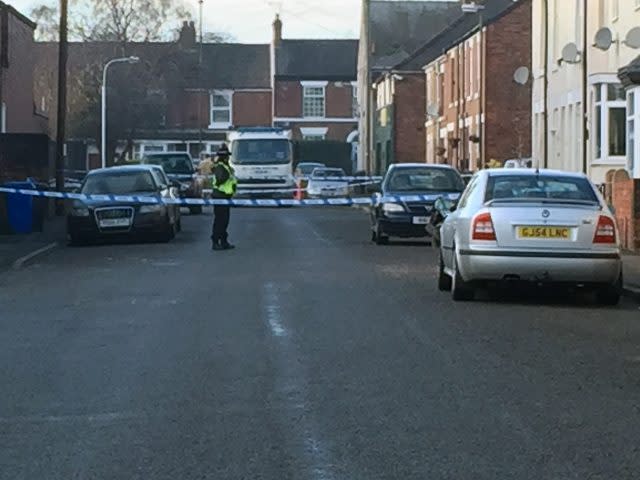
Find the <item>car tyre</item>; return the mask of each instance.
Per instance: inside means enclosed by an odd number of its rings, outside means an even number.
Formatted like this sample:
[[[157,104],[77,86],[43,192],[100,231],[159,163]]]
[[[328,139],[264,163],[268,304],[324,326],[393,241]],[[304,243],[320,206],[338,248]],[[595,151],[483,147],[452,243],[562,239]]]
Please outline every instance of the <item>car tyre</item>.
[[[599,289],[596,293],[596,297],[597,301],[600,305],[607,306],[615,306],[619,304],[622,294],[622,289],[623,283],[622,274],[616,283],[612,285],[606,285]]]
[[[469,282],[464,281],[459,271],[457,263],[457,259],[454,252],[454,256],[453,267],[454,273],[452,281],[452,286],[451,290],[453,299],[455,301],[469,301],[473,300],[475,296],[475,292],[473,288]]]
[[[193,206],[189,206],[189,213],[192,215],[199,215],[203,213],[203,206],[201,205],[191,205]]]
[[[380,226],[376,224],[376,229],[374,233],[374,240],[377,246],[378,245],[388,245],[389,243],[389,237],[383,234]]]
[[[452,290],[452,285],[453,281],[451,277],[445,272],[444,267],[444,262],[443,258],[442,253],[440,253],[439,260],[439,266],[438,287],[439,291],[444,292],[448,292]]]

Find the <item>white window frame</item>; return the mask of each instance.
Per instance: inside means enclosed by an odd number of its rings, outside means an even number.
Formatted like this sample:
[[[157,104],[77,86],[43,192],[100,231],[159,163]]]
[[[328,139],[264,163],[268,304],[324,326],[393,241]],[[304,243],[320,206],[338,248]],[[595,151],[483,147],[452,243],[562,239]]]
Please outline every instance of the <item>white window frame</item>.
[[[322,119],[326,118],[326,88],[328,84],[328,81],[301,81],[302,93],[302,118]],[[323,107],[323,111],[321,116],[313,115],[308,115],[305,111],[305,100],[307,97],[307,89],[322,89],[322,96],[316,95],[309,95],[310,98],[322,98]]]
[[[326,136],[328,132],[328,127],[301,127],[300,129],[303,140],[323,141],[326,140]]]
[[[1,115],[0,124],[0,132],[3,133],[7,133],[7,107],[6,103],[3,102],[1,106],[1,110],[0,115]]]
[[[627,107],[627,122],[626,126],[627,148],[627,169],[633,178],[640,178],[640,87],[636,87],[627,91],[627,97],[628,107],[633,101],[633,110]],[[630,133],[633,128],[633,135]]]
[[[233,90],[214,90],[210,92],[210,122],[209,129],[227,129],[232,126],[233,120]],[[229,122],[214,122],[214,111],[229,111]],[[229,106],[227,107],[214,106],[214,96],[225,96],[229,102]]]
[[[601,81],[603,82],[593,84],[593,103],[591,127],[592,135],[593,163],[600,164],[627,164],[627,155],[610,155],[609,134],[609,122],[611,110],[621,108],[625,110],[625,119],[627,118],[627,99],[617,100],[608,100],[608,86],[613,85],[621,86],[619,82],[611,81]],[[598,132],[596,132],[597,123],[596,114],[599,106],[600,108],[600,157],[596,156],[598,152]],[[597,100],[597,89],[600,89],[600,101]],[[625,129],[627,125],[625,120]],[[625,142],[625,151],[627,146]]]
[[[360,114],[360,110],[358,96],[358,86],[357,82],[351,82],[352,94],[352,118],[359,118]]]

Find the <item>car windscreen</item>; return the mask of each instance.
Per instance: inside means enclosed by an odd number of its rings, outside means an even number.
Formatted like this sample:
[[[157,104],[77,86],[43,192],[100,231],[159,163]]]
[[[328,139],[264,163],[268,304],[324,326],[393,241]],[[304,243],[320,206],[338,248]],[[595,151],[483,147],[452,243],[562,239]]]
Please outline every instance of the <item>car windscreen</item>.
[[[334,179],[339,180],[345,177],[345,172],[340,169],[314,169],[312,176],[313,179]]]
[[[305,175],[309,175],[312,174],[315,169],[318,168],[324,167],[324,165],[320,164],[302,163],[298,165],[299,172]]]
[[[253,165],[270,164],[288,164],[291,160],[291,146],[289,141],[284,139],[273,140],[265,139],[247,140],[238,140],[233,143],[232,150],[232,159],[235,164]]]
[[[106,194],[124,195],[138,193],[152,193],[156,191],[157,187],[150,172],[144,171],[136,172],[115,172],[90,175],[87,177],[83,186],[81,192],[85,194],[99,195]]]
[[[455,170],[443,168],[415,167],[417,168],[399,168],[391,172],[386,182],[385,186],[386,190],[402,192],[427,192],[431,191],[444,192],[462,192],[465,186],[463,180]]]
[[[143,163],[161,166],[167,174],[171,175],[182,174],[190,174],[194,173],[193,163],[188,155],[180,154],[174,155],[146,155]]]
[[[493,175],[488,179],[485,201],[499,200],[510,201],[549,200],[583,202],[598,204],[599,201],[589,181],[585,178],[577,177],[542,175]]]

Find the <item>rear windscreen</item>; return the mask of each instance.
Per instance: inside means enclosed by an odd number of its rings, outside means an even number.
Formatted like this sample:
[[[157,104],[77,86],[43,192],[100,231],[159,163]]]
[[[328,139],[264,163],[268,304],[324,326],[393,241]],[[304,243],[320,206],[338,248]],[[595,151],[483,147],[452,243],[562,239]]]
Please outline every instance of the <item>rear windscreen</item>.
[[[577,177],[554,176],[542,175],[498,175],[490,177],[488,181],[485,200],[524,200],[547,199],[565,201],[579,201],[599,203],[598,199],[588,179]]]

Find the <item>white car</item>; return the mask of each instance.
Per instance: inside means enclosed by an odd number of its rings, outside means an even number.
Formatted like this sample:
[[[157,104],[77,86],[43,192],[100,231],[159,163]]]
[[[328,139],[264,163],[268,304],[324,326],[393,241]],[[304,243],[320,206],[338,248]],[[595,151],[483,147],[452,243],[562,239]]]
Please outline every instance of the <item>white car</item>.
[[[347,196],[349,193],[349,181],[343,169],[339,168],[316,168],[312,173],[307,185],[307,195],[312,198],[337,197]]]
[[[454,300],[472,300],[477,288],[489,283],[507,281],[526,281],[538,284],[567,284],[595,288],[600,304],[614,305],[619,302],[622,286],[622,270],[621,253],[615,219],[599,192],[585,175],[549,170],[515,169],[492,169],[478,172],[471,181],[452,212],[448,214],[441,228],[439,287],[442,291],[452,291]]]

